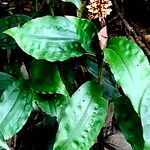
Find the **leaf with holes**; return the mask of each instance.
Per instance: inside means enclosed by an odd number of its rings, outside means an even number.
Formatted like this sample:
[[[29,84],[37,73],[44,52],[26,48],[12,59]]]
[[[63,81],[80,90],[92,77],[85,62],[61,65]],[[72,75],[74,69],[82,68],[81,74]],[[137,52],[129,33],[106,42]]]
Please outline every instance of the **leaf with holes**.
[[[117,37],[110,40],[107,47],[104,51],[104,54],[106,62],[110,65],[111,70],[114,75],[115,79],[122,88],[125,94],[129,97],[136,112],[139,113],[140,101],[141,103],[143,92],[144,92],[147,85],[150,80],[150,68],[148,60],[139,46],[138,46],[133,42],[124,37]]]
[[[44,17],[33,19],[21,27],[16,27],[5,31],[6,34],[8,34],[14,38],[19,46],[24,51],[28,54],[36,58],[37,59],[44,59],[52,62],[57,61],[63,61],[72,57],[78,57],[84,54],[84,49],[87,51],[92,51],[91,46],[92,37],[96,34],[97,31],[95,26],[89,21],[84,19],[73,17],[62,17],[58,16],[56,17],[48,16],[44,16]]]
[[[65,95],[67,96],[68,94],[64,84],[61,79],[58,68],[56,63],[52,63],[44,60],[34,60],[32,63],[30,71],[31,77],[31,86],[36,92],[46,94],[60,94]]]
[[[59,127],[54,148],[54,150],[68,150],[72,149],[83,150],[88,150],[94,143],[98,134],[99,134],[100,130],[104,124],[107,112],[107,101],[101,97],[102,93],[102,88],[99,84],[95,82],[89,81],[82,85],[75,93],[72,97],[69,103],[64,111],[62,119],[60,120]]]
[[[19,131],[23,126],[26,122],[31,112],[32,108],[32,92],[28,86],[29,83],[26,81],[18,81],[20,82],[15,82],[10,86],[9,86],[7,90],[4,91],[0,100],[0,129],[5,140],[6,140],[11,137]]]

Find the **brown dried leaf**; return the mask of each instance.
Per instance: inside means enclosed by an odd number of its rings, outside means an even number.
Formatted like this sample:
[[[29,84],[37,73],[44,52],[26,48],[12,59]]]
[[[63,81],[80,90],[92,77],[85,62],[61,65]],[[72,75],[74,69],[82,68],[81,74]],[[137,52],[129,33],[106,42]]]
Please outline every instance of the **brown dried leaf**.
[[[108,38],[107,31],[107,27],[106,26],[102,28],[98,33],[99,43],[102,50],[106,47],[107,42]]]
[[[149,42],[150,42],[150,35],[145,35],[145,39]]]
[[[108,138],[105,142],[110,145],[110,146],[116,150],[132,150],[131,146],[126,140],[124,136],[121,132],[119,132],[117,133],[112,135],[108,137]]]

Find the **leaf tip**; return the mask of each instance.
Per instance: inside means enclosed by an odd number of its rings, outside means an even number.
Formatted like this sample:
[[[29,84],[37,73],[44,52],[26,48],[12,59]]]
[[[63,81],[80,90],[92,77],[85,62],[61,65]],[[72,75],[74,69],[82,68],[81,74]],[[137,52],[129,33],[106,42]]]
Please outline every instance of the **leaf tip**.
[[[13,36],[16,32],[18,28],[19,27],[13,27],[15,28],[11,28],[7,30],[6,30],[2,33],[7,34],[9,34],[7,35]]]

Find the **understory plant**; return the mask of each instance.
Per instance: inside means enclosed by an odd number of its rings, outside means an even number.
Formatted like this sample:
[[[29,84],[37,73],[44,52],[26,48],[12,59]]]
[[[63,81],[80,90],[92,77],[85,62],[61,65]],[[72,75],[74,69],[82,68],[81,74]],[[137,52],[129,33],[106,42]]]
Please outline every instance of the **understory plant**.
[[[16,15],[7,17],[0,20],[0,24],[4,24],[1,30],[1,41],[0,45],[2,49],[9,51],[20,48],[25,53],[23,56],[28,57],[28,61],[20,63],[15,62],[13,67],[6,67],[4,72],[0,72],[0,90],[1,94],[0,103],[0,145],[1,149],[10,149],[7,145],[5,141],[14,136],[27,124],[27,120],[31,117],[31,113],[35,111],[43,112],[46,116],[42,122],[36,126],[37,133],[41,124],[49,130],[48,135],[52,135],[49,141],[47,149],[62,150],[89,150],[96,142],[97,137],[103,130],[107,115],[109,103],[114,103],[114,109],[115,117],[120,128],[126,139],[131,145],[133,150],[150,150],[150,83],[150,70],[149,61],[139,46],[135,43],[125,37],[112,37],[107,41],[105,18],[110,12],[111,1],[107,0],[92,0],[87,7],[90,14],[90,19],[94,19],[98,18],[100,25],[95,24],[90,20],[74,16],[48,16],[38,17],[34,19],[25,15]],[[82,6],[80,0],[62,0],[65,2],[73,2],[79,10],[82,11]],[[49,128],[54,122],[55,128]],[[8,25],[13,19],[13,26]],[[52,133],[55,129],[56,134]],[[98,29],[104,29],[99,32]]]

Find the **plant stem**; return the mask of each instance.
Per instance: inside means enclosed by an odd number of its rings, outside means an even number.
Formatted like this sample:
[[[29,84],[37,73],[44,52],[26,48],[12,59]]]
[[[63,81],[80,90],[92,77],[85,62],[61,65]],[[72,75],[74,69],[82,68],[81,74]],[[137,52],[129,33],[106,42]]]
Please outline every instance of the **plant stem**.
[[[36,13],[38,10],[38,0],[36,0],[35,5]]]

